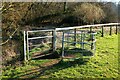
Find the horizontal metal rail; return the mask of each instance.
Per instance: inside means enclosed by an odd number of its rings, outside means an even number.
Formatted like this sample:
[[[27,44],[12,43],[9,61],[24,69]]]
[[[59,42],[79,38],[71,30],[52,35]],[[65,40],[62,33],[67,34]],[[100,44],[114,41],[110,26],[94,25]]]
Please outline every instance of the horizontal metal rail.
[[[66,30],[74,29],[81,28],[85,28],[94,27],[98,26],[96,27],[105,26],[109,26],[116,25],[120,25],[120,23],[108,23],[106,24],[98,24],[90,25],[78,26],[70,27],[58,28],[46,30],[38,30],[28,31],[26,31],[30,33],[33,32],[42,32],[46,31],[47,32],[57,30],[55,31]]]
[[[29,47],[38,47],[38,46],[41,46],[42,44],[38,44],[38,45],[31,45]],[[51,44],[52,42],[50,42],[46,44]],[[44,44],[43,45],[44,45]]]
[[[118,25],[120,25],[120,23],[110,23],[106,24],[101,24],[89,25],[80,26],[68,27],[60,28],[56,28],[56,31],[65,30],[75,29],[82,28],[84,28],[94,27],[98,26],[96,27],[105,26]]]
[[[86,44],[95,43],[96,41],[95,39],[94,41],[82,42],[73,42],[65,41],[63,42],[70,43],[75,43],[82,44]]]
[[[26,31],[30,33],[33,32],[45,32],[43,31],[47,32],[52,31],[55,29],[50,29],[48,30],[38,30],[28,31]]]
[[[95,32],[75,32],[77,33],[71,32],[65,32],[65,34],[98,34]]]
[[[42,37],[36,37],[28,38],[28,40],[38,39],[47,38],[52,38],[54,36],[46,36]]]

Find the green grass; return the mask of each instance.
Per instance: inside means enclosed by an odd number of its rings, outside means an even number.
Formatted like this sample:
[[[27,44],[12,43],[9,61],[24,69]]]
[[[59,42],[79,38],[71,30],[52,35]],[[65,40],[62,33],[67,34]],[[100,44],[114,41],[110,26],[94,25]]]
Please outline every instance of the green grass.
[[[97,48],[96,53],[88,62],[84,63],[82,63],[78,61],[78,63],[70,62],[68,62],[64,63],[66,62],[61,63],[58,65],[57,65],[51,69],[46,71],[47,72],[43,75],[45,76],[41,76],[39,77],[44,77],[61,78],[87,78],[91,77],[89,78],[114,78],[118,77],[118,39],[117,35],[111,35],[113,36],[109,36],[101,37],[97,38],[97,45],[96,43]]]
[[[32,53],[45,51],[46,50],[50,49],[50,45],[49,44],[45,44],[43,45],[42,45],[38,47],[34,48],[30,50],[30,55],[32,55]]]
[[[96,52],[94,56],[90,58],[82,59],[77,59],[73,61],[62,61],[54,65],[50,68],[42,67],[43,64],[48,62],[52,62],[52,60],[51,59],[39,60],[32,60],[24,65],[18,67],[10,66],[4,69],[3,70],[2,74],[2,78],[117,78],[119,73],[118,68],[118,66],[120,63],[118,63],[118,35],[114,35],[110,36],[108,35],[104,37],[97,37],[96,50]]]

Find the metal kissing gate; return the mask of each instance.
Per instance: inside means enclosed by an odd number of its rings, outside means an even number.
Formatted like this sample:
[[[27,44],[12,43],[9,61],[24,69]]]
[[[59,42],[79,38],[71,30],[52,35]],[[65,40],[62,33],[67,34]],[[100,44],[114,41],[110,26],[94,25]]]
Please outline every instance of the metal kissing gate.
[[[35,47],[39,46],[38,43],[35,42],[41,42],[39,43],[40,45],[41,46],[41,44],[45,44],[46,43],[50,44],[50,50],[55,51],[57,46],[56,45],[58,39],[61,43],[57,45],[61,45],[62,43],[62,46],[59,46],[62,48],[62,52],[61,56],[63,57],[65,56],[64,52],[65,54],[65,45],[69,44],[70,42],[70,46],[66,46],[69,47],[71,47],[71,43],[75,45],[72,47],[76,47],[75,44],[82,46],[78,48],[86,49],[85,46],[86,45],[87,45],[95,50],[95,41],[96,43],[95,36],[96,32],[93,32],[92,29],[98,27],[101,29],[102,33],[101,32],[102,38],[104,33],[104,28],[102,27],[109,26],[110,28],[110,36],[112,33],[112,26],[116,26],[116,33],[117,35],[117,31],[119,24],[120,26],[120,23],[109,23],[107,24],[99,24],[91,25],[79,26],[69,27],[59,28],[44,30],[40,30],[28,31],[24,31],[24,60],[28,60],[30,59],[31,51],[31,50],[33,46]],[[87,42],[87,37],[89,36],[87,36],[88,34],[91,39],[92,37],[91,41],[88,37],[89,40]],[[31,42],[35,43],[35,45],[32,44],[31,46]],[[81,29],[85,29],[85,31],[81,31]],[[88,31],[86,32],[85,33],[86,29],[86,27]],[[37,35],[35,36],[31,35],[33,34]],[[42,51],[41,47],[39,49]],[[58,36],[60,36],[59,40],[58,37]],[[78,34],[78,39],[77,37]],[[39,41],[34,41],[37,40]],[[67,41],[70,40],[72,41]],[[72,29],[72,33],[71,31]],[[73,38],[73,42],[72,40]],[[63,40],[60,40],[61,39]]]
[[[56,29],[51,29],[49,30],[41,30],[31,31],[27,31],[25,32],[24,30],[24,60],[29,60],[31,59],[30,54],[31,56],[30,52],[31,54],[31,46],[30,41],[39,40],[36,42],[39,42],[43,40],[44,42],[44,39],[52,39],[47,41],[51,41],[48,43],[51,43],[51,45],[50,49],[54,52],[56,49],[56,44],[57,40],[56,42],[57,36]],[[91,47],[91,44],[93,44],[92,47],[94,47],[93,49],[95,50],[95,34],[97,33],[88,33],[88,32],[75,29],[76,30],[72,29],[73,31],[72,33],[71,30],[66,30],[61,32],[61,36],[62,40],[61,42],[62,46],[61,49],[62,47],[62,53],[61,55],[64,59],[65,55],[65,44],[68,43],[66,44],[70,43],[79,44],[82,46],[78,48],[85,49],[85,44],[87,44]],[[92,34],[92,40],[93,38],[92,42],[89,42],[85,41],[85,38],[89,36],[86,36],[86,34],[89,34],[90,37]],[[37,36],[32,36],[32,37],[29,35],[35,33],[33,34],[37,33],[41,33],[42,35],[35,37]],[[39,44],[35,45],[31,45],[34,46],[41,46],[39,45],[43,43],[42,42],[38,45]],[[71,35],[71,39],[73,36],[73,42],[72,40],[70,41],[69,42],[70,37]],[[45,35],[43,34],[47,33],[47,35]],[[72,46],[70,45],[68,46],[66,47],[68,47]],[[64,35],[68,34],[67,35],[67,36]],[[67,40],[65,39],[66,37],[67,39]],[[76,45],[73,46],[76,47]],[[68,38],[69,36],[69,40]],[[78,55],[80,55],[79,53]]]

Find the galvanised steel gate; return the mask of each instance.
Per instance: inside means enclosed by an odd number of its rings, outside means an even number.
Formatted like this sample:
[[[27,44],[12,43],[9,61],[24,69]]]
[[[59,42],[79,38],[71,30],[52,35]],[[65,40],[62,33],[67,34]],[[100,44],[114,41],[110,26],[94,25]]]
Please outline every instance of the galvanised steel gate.
[[[50,39],[49,42],[50,45],[51,43],[50,49],[53,51],[55,51],[56,47],[55,46],[56,43],[55,42],[56,37],[55,39],[56,35],[55,37],[56,31],[54,29],[51,29],[47,30],[37,30],[31,31],[27,31],[25,32],[24,30],[24,58],[25,60],[29,60],[31,58],[30,55],[31,47],[35,46],[34,47],[40,46],[41,43],[42,44],[44,44],[44,40],[46,39]],[[38,38],[40,43],[40,44],[39,44],[33,45],[35,44],[30,43],[31,39],[33,42],[33,40],[37,40]],[[41,33],[42,36],[36,36],[38,37],[34,36],[30,37],[29,35],[31,34],[35,34],[36,33]],[[49,35],[44,35],[45,33],[49,33]],[[41,41],[42,42],[40,42],[40,41]],[[32,44],[32,45],[31,46],[31,44]]]

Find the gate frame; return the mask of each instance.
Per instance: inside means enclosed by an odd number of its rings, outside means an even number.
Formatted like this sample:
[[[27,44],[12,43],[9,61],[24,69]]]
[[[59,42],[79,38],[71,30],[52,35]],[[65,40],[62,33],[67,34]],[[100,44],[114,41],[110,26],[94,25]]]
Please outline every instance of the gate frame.
[[[30,56],[29,52],[30,54],[29,44],[29,40],[37,39],[48,38],[52,38],[52,44],[51,49],[52,47],[53,53],[56,49],[56,30],[54,29],[49,29],[47,30],[38,30],[28,31],[24,31],[24,60],[27,61],[25,60],[30,60]],[[47,36],[39,37],[35,37],[29,38],[29,33],[31,33],[32,31],[33,33],[36,32],[52,32],[52,36]]]

